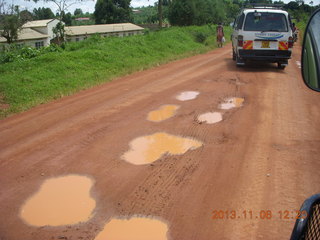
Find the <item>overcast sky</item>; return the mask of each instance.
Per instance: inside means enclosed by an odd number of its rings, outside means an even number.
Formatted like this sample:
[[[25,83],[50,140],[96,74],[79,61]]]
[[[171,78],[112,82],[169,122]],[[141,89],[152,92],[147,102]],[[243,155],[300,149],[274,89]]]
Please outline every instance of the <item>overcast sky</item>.
[[[43,7],[49,7],[54,13],[57,9],[57,7],[52,3],[46,3],[43,1],[39,0],[39,2],[35,4],[33,0],[28,1],[24,0],[7,0],[5,1],[9,4],[19,5],[21,10],[27,9],[32,11],[34,8]],[[76,8],[80,8],[85,12],[93,12],[96,1],[97,0],[85,0],[85,1],[77,3],[72,6],[68,9],[68,11],[73,13]],[[154,5],[154,3],[158,0],[132,0],[131,2],[131,6],[134,7],[139,7],[143,6]]]
[[[28,1],[24,0],[7,0],[5,1],[9,4],[19,5],[20,6],[20,10],[29,9],[27,10],[31,11],[35,8],[42,7],[47,7],[51,8],[54,13],[57,9],[57,7],[52,3],[44,3],[44,1],[39,0],[39,2],[34,4],[33,0]],[[94,10],[94,8],[96,0],[85,0],[87,1],[80,2],[72,6],[67,10],[72,13],[73,13],[76,8],[81,8],[84,12],[88,12],[92,13]],[[139,7],[143,6],[154,5],[154,3],[158,0],[132,0],[131,2],[131,6],[134,7]],[[314,4],[315,5],[316,5],[320,4],[320,0],[313,0]],[[291,1],[289,0],[285,0],[283,1],[287,3]],[[307,0],[304,2],[308,3],[312,0]]]

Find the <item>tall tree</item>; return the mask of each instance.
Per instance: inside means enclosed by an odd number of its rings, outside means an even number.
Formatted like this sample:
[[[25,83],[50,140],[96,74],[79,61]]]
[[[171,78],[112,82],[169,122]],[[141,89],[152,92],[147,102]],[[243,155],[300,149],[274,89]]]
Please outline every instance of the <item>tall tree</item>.
[[[94,15],[96,24],[122,23],[127,22],[132,22],[132,11],[130,7],[131,0],[98,0],[95,6],[95,8]]]
[[[77,8],[76,10],[75,8],[74,14],[75,16],[82,15],[83,15],[83,12],[81,8]]]
[[[196,13],[195,3],[194,0],[174,0],[171,5],[170,7],[169,14],[169,20],[172,25],[184,26],[193,25]]]
[[[24,10],[20,12],[20,17],[22,22],[32,21],[33,20],[33,16],[32,13],[27,10]]]
[[[18,39],[18,35],[24,22],[21,20],[20,15],[19,7],[11,5],[9,8],[11,12],[4,10],[5,14],[2,15],[0,19],[0,29],[2,29],[0,32],[0,36],[6,39],[8,44],[12,43]]]
[[[201,25],[211,23],[215,23],[222,22],[226,19],[225,4],[223,1],[219,0],[174,0],[171,4],[169,10],[169,20],[172,25],[186,26],[189,25]]]
[[[66,15],[63,11],[62,16],[62,20],[67,26],[71,26],[72,22],[72,16],[70,12],[66,13]]]
[[[159,19],[159,27],[162,28],[163,18],[163,0],[159,0],[158,5],[158,13],[159,17],[158,15]]]
[[[52,12],[50,8],[46,8],[42,7],[41,9],[40,6],[37,10],[36,7],[33,11],[34,19],[37,20],[50,19],[55,18],[55,16],[53,12]]]

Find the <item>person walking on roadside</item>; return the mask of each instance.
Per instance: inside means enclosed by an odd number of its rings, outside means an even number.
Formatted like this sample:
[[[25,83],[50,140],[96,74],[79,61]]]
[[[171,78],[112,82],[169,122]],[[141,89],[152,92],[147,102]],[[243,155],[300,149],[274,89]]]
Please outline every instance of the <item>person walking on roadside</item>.
[[[221,23],[219,23],[216,29],[217,42],[218,46],[218,47],[222,47],[223,45],[224,34],[223,27]]]

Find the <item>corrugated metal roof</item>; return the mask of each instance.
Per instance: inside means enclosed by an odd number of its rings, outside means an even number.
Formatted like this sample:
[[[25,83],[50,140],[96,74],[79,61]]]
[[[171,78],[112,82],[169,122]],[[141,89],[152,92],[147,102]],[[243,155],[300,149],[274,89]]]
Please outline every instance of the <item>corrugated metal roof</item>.
[[[111,24],[91,25],[75,26],[65,27],[66,33],[66,35],[71,36],[91,34],[100,33],[120,32],[127,31],[143,30],[143,28],[138,26],[131,23],[123,23],[119,24]]]
[[[18,41],[26,40],[37,39],[41,39],[46,38],[49,36],[44,34],[43,34],[29,28],[22,28],[18,35]],[[7,42],[5,38],[1,37],[0,38],[0,42]]]
[[[45,19],[47,20],[42,20],[30,21],[26,23],[21,27],[25,28],[41,27],[46,27],[48,23],[54,20],[55,19]]]

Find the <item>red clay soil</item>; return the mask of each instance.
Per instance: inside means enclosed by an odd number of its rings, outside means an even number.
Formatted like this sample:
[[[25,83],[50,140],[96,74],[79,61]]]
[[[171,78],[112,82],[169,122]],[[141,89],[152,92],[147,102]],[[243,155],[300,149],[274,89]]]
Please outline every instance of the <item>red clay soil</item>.
[[[113,217],[151,216],[165,220],[169,227],[169,239],[175,240],[242,239],[289,239],[293,227],[295,214],[290,212],[298,210],[305,198],[320,191],[320,94],[309,90],[303,83],[297,62],[300,58],[300,49],[298,45],[286,70],[278,70],[275,64],[250,64],[243,68],[237,68],[231,57],[231,45],[208,53],[174,62],[118,79],[114,81],[33,109],[0,121],[0,204],[1,208],[0,223],[0,240],[94,239],[105,224]],[[25,201],[37,191],[44,180],[68,174],[78,174],[91,177],[95,182],[91,192],[96,201],[94,215],[88,222],[58,227],[36,227],[26,224],[19,216],[21,208]],[[151,164],[133,165],[120,158],[129,148],[130,141],[138,137],[161,132],[184,137],[190,137],[203,142],[203,146],[180,155],[166,155]],[[212,125],[197,122],[197,115],[212,111],[219,111],[218,106],[227,97],[243,97],[245,101],[243,107],[224,111],[223,121]],[[166,104],[180,105],[176,116],[159,123],[147,121],[148,113]],[[183,91],[199,91],[200,95],[196,99],[182,102],[174,98]],[[235,219],[224,217],[216,220],[216,211],[229,211],[237,214]],[[279,211],[290,211],[289,219],[281,219]],[[272,215],[271,219],[263,219],[268,209]]]

